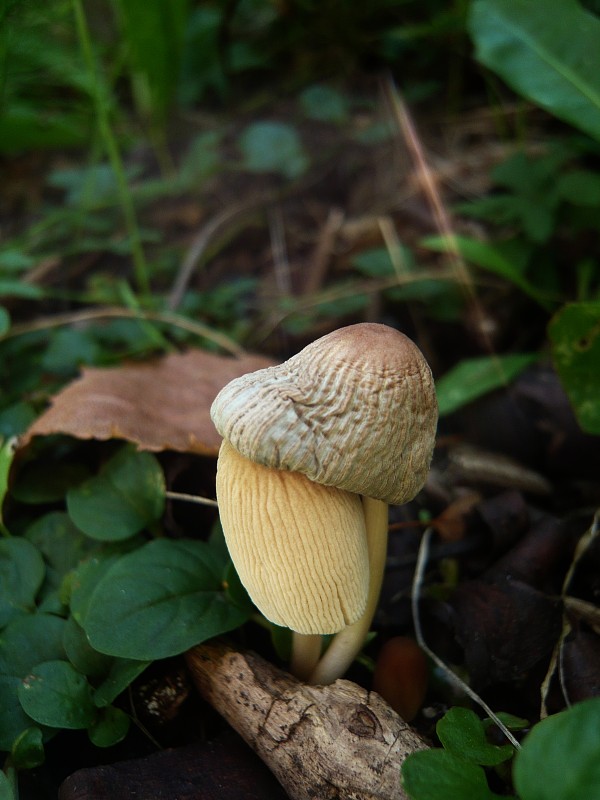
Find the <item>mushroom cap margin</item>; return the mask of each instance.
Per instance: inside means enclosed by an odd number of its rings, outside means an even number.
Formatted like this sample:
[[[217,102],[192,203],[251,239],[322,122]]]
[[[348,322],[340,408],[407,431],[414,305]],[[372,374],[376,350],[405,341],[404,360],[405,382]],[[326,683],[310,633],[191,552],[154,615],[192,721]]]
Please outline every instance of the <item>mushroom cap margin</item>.
[[[360,498],[353,494],[314,483],[301,474],[270,469],[244,458],[225,440],[220,449],[217,471],[217,494],[222,525],[228,549],[241,581],[254,603],[269,621],[304,634],[325,634],[336,633],[359,619],[365,611],[369,582],[369,569],[364,514]]]

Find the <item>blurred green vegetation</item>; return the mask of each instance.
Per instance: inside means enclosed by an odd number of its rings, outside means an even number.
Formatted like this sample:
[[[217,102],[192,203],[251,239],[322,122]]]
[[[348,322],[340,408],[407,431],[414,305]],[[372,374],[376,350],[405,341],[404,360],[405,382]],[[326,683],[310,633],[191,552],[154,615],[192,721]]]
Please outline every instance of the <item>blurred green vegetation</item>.
[[[459,121],[462,113],[484,107],[498,128],[498,139],[513,150],[490,174],[490,193],[455,205],[450,213],[484,226],[485,236],[426,237],[420,247],[464,259],[475,278],[486,273],[506,282],[544,312],[547,321],[566,303],[595,303],[600,293],[598,234],[600,215],[600,65],[596,65],[600,24],[592,5],[585,9],[574,0],[560,0],[561,13],[548,20],[543,2],[525,0],[454,0],[378,0],[367,5],[345,0],[232,0],[225,2],[114,0],[3,0],[0,12],[0,149],[5,169],[12,159],[45,152],[65,155],[51,160],[38,179],[42,200],[22,200],[19,212],[7,215],[0,252],[0,294],[9,300],[0,309],[3,390],[0,399],[0,419],[48,370],[60,383],[82,363],[96,363],[180,344],[196,334],[158,318],[177,307],[186,320],[193,316],[246,344],[257,338],[253,278],[236,276],[199,294],[192,289],[176,300],[167,292],[181,261],[181,249],[160,227],[147,224],[144,212],[156,202],[195,191],[212,178],[229,174],[274,175],[294,186],[335,157],[336,143],[318,155],[305,139],[306,125],[332,126],[340,140],[374,147],[398,132],[379,123],[357,132],[351,122],[367,108],[360,86],[365,75],[391,78],[414,112]],[[355,254],[349,277],[307,301],[291,293],[278,299],[278,325],[296,336],[327,319],[344,319],[367,309],[372,295],[359,288],[361,279],[380,282],[383,301],[396,309],[416,303],[430,319],[459,325],[465,302],[455,277],[426,275],[415,249],[403,247],[402,270],[387,247]],[[90,326],[76,337],[54,329],[48,337],[19,327],[28,316],[84,306],[122,308],[126,319]],[[48,289],[28,276],[40,261],[103,253],[124,265],[118,272],[92,269],[85,280]],[[260,117],[276,99],[293,104],[278,119]],[[562,372],[577,411],[583,388],[569,389],[576,371]],[[580,421],[589,432],[600,432],[600,422],[587,412]],[[197,125],[197,115],[210,113],[224,121]],[[158,168],[148,170],[148,154],[148,147]],[[598,387],[593,381],[583,394],[595,393]],[[49,349],[37,359],[42,341]]]
[[[130,493],[149,514],[124,528],[123,541],[103,541],[110,524],[102,514],[131,519],[127,504],[115,512],[115,493],[105,471],[92,474],[76,446],[49,442],[50,459],[34,462],[27,485],[9,486],[13,436],[25,431],[56,390],[86,365],[106,365],[194,344],[217,350],[229,342],[258,350],[274,331],[292,346],[338,324],[370,317],[426,324],[430,343],[469,342],[469,352],[437,353],[440,414],[451,414],[484,393],[506,385],[536,360],[551,357],[584,432],[600,433],[600,4],[557,0],[551,14],[543,0],[214,0],[0,0],[0,504],[1,556],[11,580],[0,593],[5,669],[0,684],[10,721],[0,731],[0,748],[13,751],[0,778],[0,797],[17,797],[13,771],[42,763],[45,739],[67,724],[69,700],[80,706],[79,724],[99,746],[121,741],[130,722],[111,702],[153,659],[183,651],[193,641],[243,623],[249,610],[234,597],[225,623],[201,617],[189,640],[169,626],[171,610],[192,587],[221,602],[221,574],[226,565],[218,540],[205,548],[176,542],[170,557],[184,566],[192,554],[205,570],[199,587],[186,575],[151,621],[175,637],[163,651],[132,637],[131,627],[112,632],[104,616],[117,579],[143,593],[143,570],[163,563],[165,540],[142,541],[155,536],[165,499],[159,462],[124,449],[108,470],[125,465],[136,479]],[[416,224],[412,240],[367,236],[359,248],[339,257],[344,266],[313,291],[295,291],[283,282],[274,298],[261,274],[223,273],[200,287],[188,278],[221,254],[237,233],[237,188],[227,195],[231,203],[208,220],[193,217],[185,235],[165,221],[170,204],[215,194],[220,182],[272,188],[276,198],[329,182],[343,148],[355,159],[402,137],[395,114],[376,115],[376,106],[390,106],[395,91],[436,145],[435,131],[459,128],[463,117],[479,113],[491,140],[503,146],[504,158],[480,165],[485,191],[448,196],[449,230]],[[497,347],[476,347],[470,334],[472,302],[505,325]],[[19,698],[16,686],[39,662],[51,696]],[[5,496],[22,508],[15,524],[1,513]],[[249,249],[258,262],[262,251],[248,228]],[[188,241],[195,227],[211,241]],[[24,636],[32,650],[17,664]],[[415,143],[403,136],[407,163]],[[277,219],[269,217],[271,240],[276,241]],[[98,585],[102,603],[87,602]],[[472,144],[467,134],[460,145],[467,152]]]

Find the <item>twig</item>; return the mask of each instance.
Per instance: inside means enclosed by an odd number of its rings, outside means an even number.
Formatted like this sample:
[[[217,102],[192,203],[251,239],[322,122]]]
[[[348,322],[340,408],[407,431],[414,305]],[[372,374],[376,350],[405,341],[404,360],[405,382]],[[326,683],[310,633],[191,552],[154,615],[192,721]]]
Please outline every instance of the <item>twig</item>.
[[[384,84],[384,93],[390,105],[395,120],[413,160],[417,180],[431,208],[436,227],[447,244],[447,253],[450,264],[477,317],[479,334],[488,352],[493,353],[494,349],[486,329],[485,322],[474,288],[470,273],[461,255],[453,228],[441,198],[437,180],[428,163],[415,126],[408,110],[392,78],[388,77]]]
[[[563,622],[561,634],[554,648],[546,674],[540,688],[541,699],[540,718],[545,718],[548,714],[547,703],[546,703],[552,679],[558,667],[558,676],[561,690],[567,706],[571,705],[565,680],[564,669],[564,643],[572,628],[571,624],[567,615],[563,609]],[[577,544],[573,558],[562,585],[561,596],[563,603],[567,601],[568,589],[579,561],[600,533],[600,510],[596,510],[590,528],[582,535]]]
[[[235,356],[240,356],[244,354],[244,350],[238,344],[228,337],[212,329],[200,322],[190,320],[182,316],[171,313],[159,312],[137,309],[128,309],[120,307],[107,307],[87,309],[76,312],[72,312],[39,318],[31,322],[13,325],[8,332],[0,337],[0,341],[6,340],[30,333],[73,324],[104,319],[118,318],[148,320],[162,323],[177,327],[209,340],[224,350]]]
[[[331,208],[325,222],[319,233],[317,241],[307,267],[306,278],[301,290],[303,295],[310,295],[322,288],[335,241],[344,221],[344,212],[337,208]]]
[[[206,224],[199,230],[188,249],[172,287],[167,303],[167,308],[173,312],[180,304],[187,289],[195,268],[205,252],[209,244],[219,232],[227,228],[227,226],[243,215],[254,212],[264,204],[264,198],[253,198],[228,207],[208,220]]]
[[[448,667],[426,644],[422,631],[419,612],[419,603],[421,590],[424,580],[425,567],[427,563],[431,537],[434,529],[428,528],[423,535],[420,546],[413,581],[411,603],[414,629],[417,642],[421,648],[446,676],[448,680],[457,686],[472,700],[481,707],[503,733],[510,742],[517,750],[521,750],[521,745],[506,726],[479,695],[465,682]]]
[[[214,500],[200,496],[166,490],[165,495],[167,499],[183,501],[218,508],[218,504],[216,500]]]

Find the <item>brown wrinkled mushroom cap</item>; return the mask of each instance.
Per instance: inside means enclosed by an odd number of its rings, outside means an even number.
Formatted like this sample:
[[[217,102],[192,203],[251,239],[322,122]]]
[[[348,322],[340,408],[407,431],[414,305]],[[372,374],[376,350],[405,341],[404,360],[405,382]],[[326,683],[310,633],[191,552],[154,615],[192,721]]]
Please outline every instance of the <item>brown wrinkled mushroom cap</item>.
[[[211,416],[219,433],[249,460],[273,469],[301,473],[314,482],[397,504],[406,503],[415,496],[425,483],[433,450],[437,420],[437,405],[433,380],[428,364],[415,344],[402,333],[385,325],[362,323],[337,330],[315,341],[284,363],[248,374],[233,380],[219,392],[211,408]]]
[[[319,485],[296,473],[273,470],[250,461],[238,453],[228,442],[223,441],[219,457],[217,475],[217,493],[221,518],[229,551],[240,578],[253,601],[267,619],[301,633],[312,634],[335,633],[360,618],[365,609],[369,580],[369,571],[364,517],[359,496],[335,488]]]

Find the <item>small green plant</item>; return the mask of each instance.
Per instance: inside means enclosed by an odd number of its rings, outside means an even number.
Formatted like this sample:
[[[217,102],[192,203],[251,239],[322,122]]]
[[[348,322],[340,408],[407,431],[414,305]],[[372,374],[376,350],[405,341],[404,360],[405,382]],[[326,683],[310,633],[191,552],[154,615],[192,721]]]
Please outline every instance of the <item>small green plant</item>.
[[[436,732],[443,747],[419,752],[408,757],[402,767],[403,786],[411,800],[494,800],[507,795],[511,788],[511,776],[506,766],[512,763],[512,781],[517,794],[509,796],[516,800],[594,800],[600,796],[600,697],[581,702],[536,724],[525,738],[521,749],[516,754],[512,745],[492,745],[489,740],[490,720],[481,720],[473,711],[463,708],[453,708],[437,723]],[[506,715],[501,715],[504,723],[514,731],[526,728],[526,721]],[[491,790],[488,779],[492,774],[500,795]]]
[[[237,627],[247,620],[251,608],[229,567],[229,560],[217,534],[209,541],[163,539],[160,523],[165,498],[164,475],[155,457],[126,445],[119,447],[94,475],[78,465],[72,454],[55,473],[40,481],[40,460],[21,472],[11,493],[21,510],[10,523],[0,520],[4,536],[0,542],[0,749],[9,753],[7,767],[21,769],[43,762],[45,742],[62,729],[85,729],[93,743],[104,748],[124,739],[131,721],[128,707],[116,701],[125,688],[154,660],[181,653],[194,644]],[[10,441],[0,451],[0,500],[6,497],[12,450]]]

